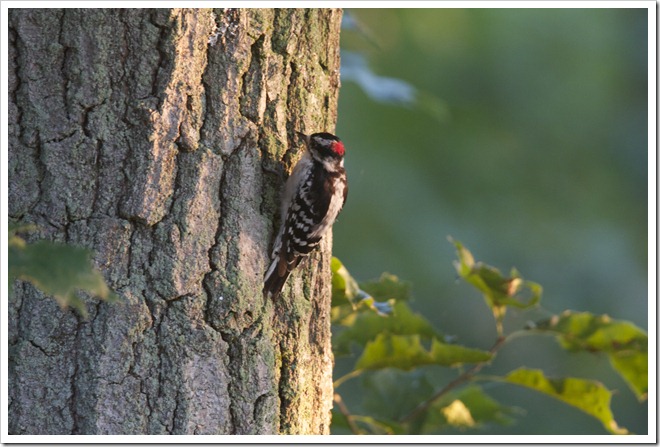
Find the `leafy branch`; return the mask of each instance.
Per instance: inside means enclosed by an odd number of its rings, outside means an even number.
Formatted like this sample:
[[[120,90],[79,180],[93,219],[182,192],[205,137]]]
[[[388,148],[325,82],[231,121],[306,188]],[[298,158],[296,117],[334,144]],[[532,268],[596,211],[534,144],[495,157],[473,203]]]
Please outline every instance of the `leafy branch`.
[[[450,391],[455,388],[471,380],[487,363],[483,362],[477,364],[448,383],[425,401],[420,404],[410,413],[406,416],[402,418],[400,422],[404,423],[409,422],[428,410],[436,402]],[[507,340],[506,337],[500,336],[488,352],[493,356],[497,353]]]
[[[358,283],[338,259],[333,259],[333,348],[336,357],[349,355],[356,358],[353,369],[335,381],[336,407],[333,429],[347,428],[353,433],[434,433],[448,428],[473,429],[488,423],[509,424],[517,410],[503,405],[491,398],[477,382],[489,381],[522,387],[554,398],[599,420],[607,431],[613,434],[627,434],[627,430],[616,423],[610,407],[612,392],[598,381],[572,377],[548,378],[542,371],[520,367],[503,376],[478,375],[507,343],[518,336],[552,335],[567,352],[583,351],[608,356],[613,369],[622,377],[639,400],[645,401],[648,389],[648,338],[645,332],[629,322],[616,320],[604,315],[567,311],[505,335],[503,319],[509,306],[524,311],[539,305],[543,289],[539,284],[524,279],[516,269],[511,269],[509,276],[502,275],[498,269],[474,260],[473,255],[461,243],[450,238],[457,251],[456,269],[460,277],[480,291],[493,316],[498,336],[488,351],[458,345],[456,337],[441,334],[422,316],[412,311],[406,302],[411,297],[410,284],[386,273],[377,281]],[[370,416],[350,414],[337,389],[346,382],[357,377],[362,379],[363,402],[360,409]],[[438,368],[460,368],[461,373],[437,389],[427,378]],[[463,371],[463,364],[472,365]]]

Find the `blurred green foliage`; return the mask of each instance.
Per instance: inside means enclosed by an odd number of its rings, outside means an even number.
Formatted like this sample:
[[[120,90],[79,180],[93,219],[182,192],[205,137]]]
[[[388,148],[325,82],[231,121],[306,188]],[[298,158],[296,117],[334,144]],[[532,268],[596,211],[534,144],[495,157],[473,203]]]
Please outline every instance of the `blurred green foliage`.
[[[586,312],[580,313],[565,311],[560,315],[539,323],[534,327],[538,330],[545,331],[558,335],[558,340],[563,348],[573,352],[583,351],[590,352],[603,352],[608,355],[611,365],[626,381],[639,400],[643,401],[647,398],[648,386],[648,335],[643,331],[630,322],[614,320],[607,316],[596,316]]]
[[[597,380],[579,378],[572,376],[548,378],[543,370],[518,367],[502,376],[478,375],[483,368],[491,364],[504,346],[521,336],[553,335],[565,351],[572,352],[585,351],[609,356],[613,370],[624,378],[641,402],[645,400],[648,383],[648,335],[632,323],[584,312],[578,313],[567,311],[537,323],[529,323],[522,329],[505,332],[502,319],[508,307],[528,310],[541,302],[541,285],[523,279],[517,271],[508,279],[495,268],[474,259],[470,251],[457,241],[451,240],[457,251],[458,260],[456,264],[460,277],[482,293],[497,325],[496,341],[488,351],[466,347],[440,336],[427,319],[411,311],[406,302],[411,296],[393,297],[401,294],[401,285],[390,275],[382,275],[377,288],[392,310],[384,314],[375,306],[360,306],[353,297],[360,296],[363,302],[375,299],[362,289],[365,284],[375,287],[376,282],[358,283],[338,259],[332,259],[333,284],[352,284],[351,288],[333,287],[333,351],[336,357],[345,356],[355,360],[351,371],[335,380],[335,416],[333,420],[333,433],[351,432],[355,434],[403,434],[440,433],[450,429],[482,429],[496,424],[508,426],[515,420],[513,408],[504,406],[485,392],[485,387],[476,382],[487,382],[516,385],[546,395],[571,406],[596,419],[610,434],[627,434],[628,430],[615,421],[610,405],[613,392]],[[437,386],[431,384],[429,366],[438,366],[458,370],[454,377]],[[351,393],[351,401],[358,404],[350,411],[343,398],[346,382],[359,376],[363,377],[360,391]],[[532,290],[533,296],[524,306],[515,297],[527,286]],[[462,367],[466,364],[472,364],[467,370]]]
[[[445,239],[451,233],[497,265],[515,265],[544,286],[544,307],[532,319],[539,320],[567,309],[613,315],[647,329],[647,230],[648,60],[647,9],[453,9],[347,9],[354,26],[342,30],[342,52],[360,56],[381,84],[401,90],[399,102],[377,102],[355,81],[342,78],[337,133],[346,142],[350,197],[334,230],[334,254],[350,264],[352,273],[359,278],[374,278],[390,270],[414,283],[413,307],[447,338],[460,333],[462,344],[480,347],[497,331],[479,306],[466,305],[450,264],[453,254]],[[550,342],[541,349],[524,337],[502,351],[493,367],[495,373],[507,374],[514,365],[546,371],[553,376],[571,375],[595,378],[624,390],[630,382],[607,366],[611,359],[592,356],[584,351],[567,357],[561,346]],[[602,434],[602,426],[541,397],[495,387],[488,392],[493,400],[527,408],[527,416],[511,427],[486,427],[482,433]],[[629,392],[613,396],[619,424],[636,433],[647,433],[647,409]],[[344,400],[349,408],[359,407],[357,380],[345,383]],[[523,325],[530,311],[510,309],[502,323]],[[352,362],[338,357],[335,370],[338,378],[352,370]],[[385,82],[380,78],[395,78],[414,87],[414,95],[399,83]],[[442,371],[425,379],[442,382]]]
[[[83,318],[87,318],[88,314],[86,304],[78,293],[83,291],[104,300],[111,302],[118,302],[120,298],[108,288],[102,275],[91,263],[92,252],[86,249],[61,243],[44,240],[38,240],[30,244],[18,234],[35,231],[36,227],[32,225],[20,225],[10,223],[8,231],[8,276],[10,296],[12,295],[14,282],[18,279],[31,283],[44,293],[53,297],[63,309],[70,306],[78,311]]]

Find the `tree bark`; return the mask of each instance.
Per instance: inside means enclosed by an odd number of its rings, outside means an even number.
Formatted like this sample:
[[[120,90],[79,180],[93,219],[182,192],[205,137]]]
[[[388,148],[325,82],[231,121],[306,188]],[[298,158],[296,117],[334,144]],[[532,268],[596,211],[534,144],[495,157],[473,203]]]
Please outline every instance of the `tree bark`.
[[[330,236],[291,279],[279,301],[264,300],[261,291],[270,246],[278,224],[279,196],[286,174],[300,154],[293,131],[334,131],[339,79],[340,9],[226,9],[218,10],[106,9],[10,9],[9,22],[9,217],[38,224],[42,236],[94,249],[94,262],[123,303],[109,304],[87,298],[90,315],[86,321],[71,310],[63,310],[29,284],[17,283],[9,307],[9,434],[328,434],[332,401],[332,355],[330,343]]]

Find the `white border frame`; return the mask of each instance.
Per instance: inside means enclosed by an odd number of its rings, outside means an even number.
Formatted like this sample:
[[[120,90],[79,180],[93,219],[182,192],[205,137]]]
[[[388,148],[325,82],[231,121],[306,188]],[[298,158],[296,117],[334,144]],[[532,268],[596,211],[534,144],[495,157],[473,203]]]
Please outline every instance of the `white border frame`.
[[[181,443],[249,444],[256,443],[330,443],[334,444],[355,443],[383,444],[388,443],[457,443],[495,443],[518,444],[541,443],[600,443],[614,444],[657,443],[657,301],[657,276],[657,115],[657,68],[656,64],[657,38],[656,23],[657,6],[655,1],[497,1],[442,1],[420,2],[383,1],[377,2],[349,1],[222,1],[161,1],[157,2],[137,1],[100,1],[87,4],[69,1],[62,2],[42,1],[2,1],[1,6],[0,29],[0,46],[3,62],[0,74],[1,97],[0,174],[0,240],[1,248],[0,297],[2,350],[1,367],[1,394],[2,398],[0,435],[3,443],[55,443],[78,444],[107,443],[156,443],[160,444]],[[564,8],[639,8],[648,10],[648,246],[648,285],[649,303],[648,314],[649,350],[648,435],[615,436],[609,435],[449,435],[387,436],[374,435],[361,437],[350,435],[310,436],[275,435],[269,436],[247,435],[243,436],[225,435],[212,436],[130,435],[8,435],[8,361],[7,357],[8,319],[7,239],[8,211],[8,161],[7,157],[8,137],[8,101],[6,93],[8,89],[7,57],[8,53],[8,31],[7,16],[9,8],[93,7],[98,8],[160,8],[181,7],[184,3],[186,7],[217,7],[221,5],[231,7],[335,7],[358,8]]]

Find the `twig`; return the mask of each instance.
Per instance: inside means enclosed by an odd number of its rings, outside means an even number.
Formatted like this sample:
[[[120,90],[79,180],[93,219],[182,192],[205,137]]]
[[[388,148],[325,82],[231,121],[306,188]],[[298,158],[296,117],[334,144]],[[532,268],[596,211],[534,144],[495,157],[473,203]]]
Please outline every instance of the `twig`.
[[[346,419],[350,429],[355,434],[362,434],[362,433],[358,426],[354,423],[353,417],[344,403],[341,397],[338,393],[334,393],[334,401],[337,405],[340,412]]]
[[[449,392],[449,391],[466,382],[479,372],[488,362],[483,362],[478,364],[477,364],[450,382],[434,394],[428,399],[420,404],[409,414],[400,420],[401,423],[409,422],[424,412],[439,399]],[[494,354],[497,352],[508,339],[509,337],[499,336],[494,345],[490,348],[489,353]]]
[[[336,389],[347,380],[348,380],[361,374],[364,370],[358,369],[359,370],[354,370],[334,381],[333,386],[334,389]]]

